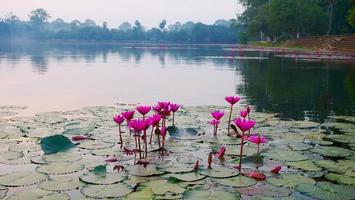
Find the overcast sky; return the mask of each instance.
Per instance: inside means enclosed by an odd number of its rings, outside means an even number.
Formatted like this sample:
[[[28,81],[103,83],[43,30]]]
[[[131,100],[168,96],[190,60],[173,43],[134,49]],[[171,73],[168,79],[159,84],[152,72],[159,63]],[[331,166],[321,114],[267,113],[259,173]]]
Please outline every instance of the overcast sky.
[[[150,27],[157,26],[162,19],[166,19],[169,24],[177,21],[184,22],[188,21],[201,22],[211,24],[218,19],[228,19],[235,18],[237,13],[239,13],[243,10],[242,6],[238,4],[236,0],[0,0],[0,16],[3,17],[10,12],[20,17],[21,20],[27,20],[31,10],[38,8],[45,8],[52,17],[50,20],[61,18],[68,22],[76,19],[83,21],[88,18],[92,19],[101,25],[103,21],[108,22],[109,27],[118,27],[118,25],[125,21],[134,22],[137,18],[145,26]]]

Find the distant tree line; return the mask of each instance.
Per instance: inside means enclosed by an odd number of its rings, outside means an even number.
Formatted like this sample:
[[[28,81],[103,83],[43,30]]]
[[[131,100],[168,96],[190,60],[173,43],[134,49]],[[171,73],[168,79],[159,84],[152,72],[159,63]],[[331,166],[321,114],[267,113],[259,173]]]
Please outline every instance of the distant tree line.
[[[242,28],[236,28],[236,20],[218,20],[212,25],[208,25],[201,23],[187,22],[183,24],[179,22],[168,25],[168,21],[164,20],[154,28],[147,29],[137,20],[132,24],[125,22],[115,28],[108,28],[108,24],[105,22],[101,25],[97,25],[94,20],[87,19],[83,22],[76,20],[69,23],[60,18],[53,21],[49,22],[50,15],[43,9],[36,9],[31,12],[28,21],[22,21],[15,15],[11,13],[5,17],[0,19],[0,40],[15,39],[27,39],[46,40],[53,39],[72,40],[119,41],[140,41],[163,42],[188,43],[234,43],[238,42],[238,34]]]
[[[339,34],[350,34],[355,32],[355,0],[237,0],[247,9],[237,18],[240,25],[247,27],[247,35],[249,40],[280,40],[296,38],[308,36]]]

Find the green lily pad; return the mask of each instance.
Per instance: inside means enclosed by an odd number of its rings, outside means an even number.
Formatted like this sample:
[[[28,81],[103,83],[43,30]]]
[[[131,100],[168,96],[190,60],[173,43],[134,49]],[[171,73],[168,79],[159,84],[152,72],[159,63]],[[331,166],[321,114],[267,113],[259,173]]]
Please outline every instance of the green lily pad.
[[[130,188],[127,184],[118,182],[120,183],[117,183],[109,185],[92,185],[90,184],[85,186],[81,189],[81,193],[86,196],[88,197],[97,198],[112,198],[123,197],[127,195],[131,192],[132,192],[132,188]]]
[[[8,189],[6,187],[2,186],[0,186],[0,199],[4,198],[7,194]]]
[[[297,185],[302,183],[315,185],[314,184],[317,182],[311,178],[305,176],[290,174],[282,174],[277,177],[273,177],[266,180],[267,182],[276,186],[280,186],[292,188],[296,187]]]
[[[286,165],[291,167],[293,168],[300,169],[304,171],[319,171],[323,169],[321,168],[320,168],[315,164],[311,161],[309,160],[304,160],[306,161],[290,162],[286,162]]]
[[[303,143],[299,142],[289,142],[288,144],[292,150],[297,151],[303,151],[308,150],[314,148],[312,147],[314,146]]]
[[[329,173],[325,175],[325,177],[327,180],[341,184],[350,185],[355,185],[355,178],[353,177],[348,176],[344,175],[337,174],[333,173]]]
[[[174,137],[178,139],[184,139],[188,140],[201,138],[202,137],[198,135],[198,131],[196,129],[192,128],[179,128],[171,126],[170,125],[167,129],[167,131],[171,137]]]
[[[326,169],[327,170],[331,172],[334,172],[343,174],[347,171],[353,168],[352,165],[345,165],[341,163],[346,163],[350,164],[355,163],[355,161],[350,161],[350,160],[346,162],[337,162],[330,160],[322,160],[314,162],[319,166]]]
[[[272,150],[261,154],[267,158],[282,161],[287,161],[291,162],[300,161],[308,159],[308,157],[295,151],[283,150]]]
[[[241,142],[239,138],[227,136],[220,136],[218,137],[208,138],[207,141],[208,142],[215,144],[228,145],[240,145],[240,141]]]
[[[27,130],[29,131],[25,134],[27,137],[34,138],[40,138],[49,137],[47,136],[53,135],[55,134],[55,130],[51,128],[46,127],[42,127],[40,128],[33,129]]]
[[[154,195],[151,190],[152,189],[146,188],[143,189],[143,190],[136,192],[128,194],[127,196],[122,199],[124,200],[149,200],[154,199]]]
[[[78,189],[84,185],[86,185],[85,184],[81,182],[75,177],[55,177],[40,183],[38,187],[44,190],[49,191],[67,191],[75,189]]]
[[[239,193],[235,192],[231,193],[223,191],[211,190],[187,190],[183,195],[184,199],[189,200],[199,200],[203,199],[214,200],[222,200],[220,199],[227,200],[236,200],[240,199],[240,197]]]
[[[78,163],[60,162],[56,162],[54,163],[46,164],[38,166],[36,169],[37,172],[39,172],[51,175],[60,175],[74,173],[80,171],[84,169],[84,165]]]
[[[144,185],[150,188],[152,192],[156,195],[163,195],[167,193],[180,194],[184,192],[186,190],[177,184],[173,184],[168,182],[167,180],[154,180],[146,183],[144,183]]]
[[[95,167],[94,168],[92,171],[95,176],[104,177],[105,177],[107,173],[107,169],[106,164],[104,165],[99,165]]]
[[[151,176],[160,175],[164,173],[164,172],[158,170],[156,166],[154,165],[148,165],[145,169],[143,166],[139,165],[132,165],[134,166],[129,166],[126,168],[124,169],[130,174],[136,176],[142,176],[140,177]]]
[[[242,176],[238,176],[236,177],[229,178],[217,179],[218,178],[213,179],[213,181],[223,185],[228,186],[239,188],[247,187],[255,185],[257,182],[253,179],[248,177]]]
[[[41,139],[41,147],[45,154],[54,154],[60,152],[64,152],[69,150],[73,148],[75,148],[75,146],[69,139],[62,135],[55,135],[47,137]]]
[[[161,170],[166,172],[173,173],[184,173],[193,171],[193,165],[190,165],[178,163],[174,163],[173,165],[167,167],[161,168]]]
[[[170,177],[168,178],[174,180],[175,179],[179,181],[188,182],[192,182],[204,179],[207,176],[201,175],[200,174],[193,172],[189,172],[191,173],[175,174],[168,174],[167,177]]]
[[[107,185],[117,183],[123,181],[127,179],[127,175],[124,173],[107,173],[106,176],[100,176],[96,175],[93,173],[88,173],[80,176],[80,180],[86,183],[92,184]]]
[[[115,144],[109,143],[107,143],[99,141],[87,141],[80,143],[78,146],[79,148],[91,150],[104,149],[112,147]]]
[[[297,185],[295,189],[299,192],[310,197],[311,197],[323,200],[347,200],[354,199],[355,187],[351,186],[332,184],[334,183],[324,182],[318,182],[317,185],[309,184],[301,184]]]
[[[329,135],[325,137],[333,141],[341,143],[354,143],[355,141],[355,140],[354,136],[348,135]]]
[[[82,159],[81,155],[76,153],[70,152],[59,152],[59,153],[47,155],[43,155],[43,160],[49,163],[56,162],[74,162],[78,161]]]
[[[315,153],[317,153],[324,156],[335,157],[347,157],[352,155],[352,151],[350,150],[339,147],[331,146],[321,146],[319,147],[313,148],[311,151]]]
[[[207,177],[220,178],[227,178],[239,175],[239,171],[238,173],[236,170],[225,167],[214,167],[210,169],[204,169],[198,170],[198,173],[202,175],[209,176]]]
[[[39,183],[48,179],[48,176],[45,174],[33,172],[26,171],[24,172],[15,172],[3,175],[0,176],[0,185],[11,187],[15,187],[32,185],[38,183]]]
[[[23,199],[30,200],[36,200],[40,199],[51,200],[69,200],[70,198],[67,194],[63,193],[58,193],[46,191],[38,188],[34,188],[34,189],[19,191],[15,193],[7,199],[10,200],[25,200]]]

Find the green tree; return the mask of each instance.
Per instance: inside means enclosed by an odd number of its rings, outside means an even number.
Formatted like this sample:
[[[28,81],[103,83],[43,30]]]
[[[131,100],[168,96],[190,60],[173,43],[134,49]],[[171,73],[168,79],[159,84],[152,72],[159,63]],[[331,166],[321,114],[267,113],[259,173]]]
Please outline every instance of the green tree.
[[[35,10],[32,10],[29,16],[29,18],[32,24],[37,25],[41,25],[45,23],[51,16],[43,9],[41,8],[39,8]]]
[[[354,6],[349,10],[347,18],[349,24],[354,28],[355,28],[355,6]]]
[[[159,28],[162,30],[164,30],[165,26],[166,26],[167,22],[164,18],[160,24],[159,23]]]

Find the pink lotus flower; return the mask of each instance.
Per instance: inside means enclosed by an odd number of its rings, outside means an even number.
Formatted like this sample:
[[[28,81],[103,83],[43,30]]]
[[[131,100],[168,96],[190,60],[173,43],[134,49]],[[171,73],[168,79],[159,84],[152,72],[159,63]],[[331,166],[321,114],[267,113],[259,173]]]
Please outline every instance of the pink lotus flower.
[[[244,118],[246,118],[248,114],[248,111],[247,110],[244,110],[240,111],[240,116]]]
[[[159,123],[161,119],[161,115],[159,114],[156,114],[152,115],[152,116],[148,118],[149,124],[152,126],[157,126]]]
[[[175,104],[170,104],[170,109],[174,114],[180,107],[180,105],[173,103]]]
[[[115,115],[113,118],[114,121],[118,124],[122,124],[124,121],[124,117],[120,115]]]
[[[159,105],[164,109],[169,109],[169,107],[171,103],[168,101],[158,101],[158,105]]]
[[[282,168],[283,167],[279,165],[275,167],[269,172],[273,173],[278,174]]]
[[[233,105],[239,101],[240,99],[240,97],[236,96],[226,96],[225,99],[226,101],[232,105]]]
[[[155,112],[159,113],[162,109],[163,107],[159,104],[156,105],[152,107]]]
[[[149,126],[148,120],[134,119],[136,120],[131,120],[130,122],[130,126],[138,133],[142,131],[147,130]]]
[[[220,159],[221,158],[223,157],[226,151],[226,147],[224,146],[222,146],[216,154],[216,157]]]
[[[218,120],[214,119],[210,121],[207,122],[210,124],[215,126],[219,124],[221,122]]]
[[[122,115],[126,120],[128,122],[133,118],[135,111],[125,111],[127,112],[122,112]]]
[[[216,120],[219,120],[224,116],[224,112],[220,111],[215,111],[211,113],[212,117]]]
[[[143,106],[138,106],[136,109],[139,113],[143,115],[143,116],[150,112],[151,108],[151,106],[147,106],[141,105]]]
[[[238,118],[234,120],[235,125],[243,132],[245,132],[251,129],[255,124],[255,122],[251,120],[241,119],[243,118]]]
[[[249,137],[248,136],[248,141],[249,141],[255,144],[262,144],[267,142],[267,140],[265,136],[263,135],[255,134],[253,135]]]

